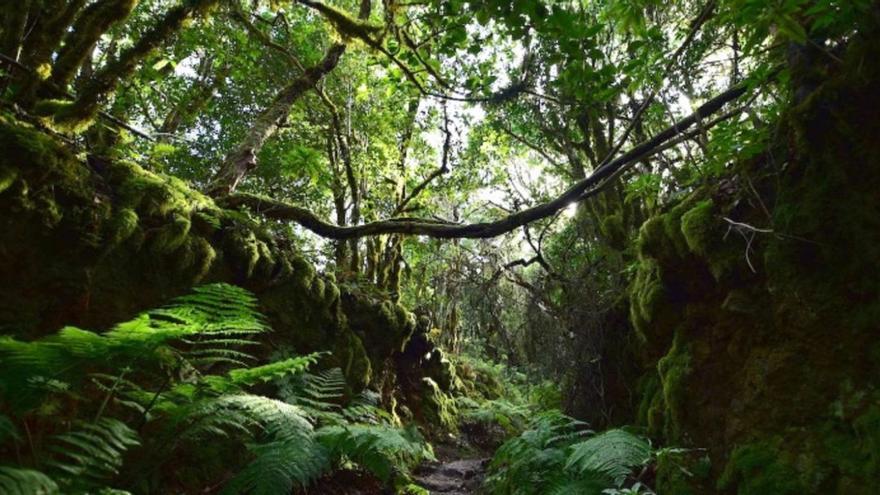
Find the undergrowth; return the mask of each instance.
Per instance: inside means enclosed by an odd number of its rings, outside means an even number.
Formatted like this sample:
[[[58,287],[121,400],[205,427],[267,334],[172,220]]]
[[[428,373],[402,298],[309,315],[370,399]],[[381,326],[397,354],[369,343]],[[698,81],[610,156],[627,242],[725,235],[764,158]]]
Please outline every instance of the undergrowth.
[[[0,492],[5,494],[168,493],[222,486],[222,493],[287,494],[342,466],[358,466],[392,486],[406,486],[410,467],[433,455],[430,447],[414,429],[400,429],[378,405],[375,394],[366,393],[346,401],[342,373],[337,369],[310,373],[320,354],[277,356],[266,364],[255,364],[260,337],[270,330],[256,308],[256,299],[245,290],[224,283],[199,287],[165,307],[143,313],[102,333],[67,326],[54,335],[28,342],[0,336]]]
[[[613,429],[598,433],[590,429],[588,424],[571,418],[559,410],[561,402],[558,384],[547,382],[531,383],[525,375],[500,364],[494,364],[473,356],[458,357],[458,368],[467,370],[459,388],[466,393],[456,397],[462,429],[471,435],[495,434],[497,447],[491,460],[482,491],[490,495],[647,494],[654,493],[649,485],[650,466],[662,457],[679,449],[654,449],[646,439],[625,429]]]

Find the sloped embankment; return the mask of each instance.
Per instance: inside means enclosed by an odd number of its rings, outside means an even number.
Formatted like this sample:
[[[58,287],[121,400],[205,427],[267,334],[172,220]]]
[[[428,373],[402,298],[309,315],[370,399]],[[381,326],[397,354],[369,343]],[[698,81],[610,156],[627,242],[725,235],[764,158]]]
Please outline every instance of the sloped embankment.
[[[842,63],[820,56],[817,63],[792,76],[793,84],[811,92],[788,112],[766,155],[739,168],[735,177],[704,188],[642,226],[638,243],[639,265],[631,291],[631,319],[640,338],[647,371],[641,382],[640,422],[667,444],[709,449],[710,467],[698,451],[681,471],[677,462],[660,463],[658,493],[740,493],[744,494],[869,493],[880,474],[880,350],[880,280],[875,269],[880,263],[880,164],[880,71],[876,59],[880,44],[877,36],[852,41]]]

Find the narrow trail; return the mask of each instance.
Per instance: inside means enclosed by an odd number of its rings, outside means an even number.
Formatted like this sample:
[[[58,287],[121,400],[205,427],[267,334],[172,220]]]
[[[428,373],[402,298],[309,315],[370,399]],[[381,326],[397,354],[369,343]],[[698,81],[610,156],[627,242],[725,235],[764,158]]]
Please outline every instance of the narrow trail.
[[[428,490],[431,494],[456,495],[466,495],[475,494],[482,483],[489,460],[486,456],[478,457],[476,452],[466,453],[458,449],[451,448],[445,449],[441,447],[437,453],[438,461],[423,464],[416,470],[414,480],[420,486]]]

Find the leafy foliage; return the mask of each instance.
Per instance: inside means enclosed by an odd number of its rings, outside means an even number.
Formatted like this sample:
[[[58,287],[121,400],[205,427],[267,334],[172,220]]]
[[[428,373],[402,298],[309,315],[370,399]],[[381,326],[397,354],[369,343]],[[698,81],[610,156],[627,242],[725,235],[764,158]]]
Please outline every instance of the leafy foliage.
[[[17,450],[34,448],[27,457],[35,460],[34,466],[0,467],[0,484],[10,493],[85,493],[107,489],[124,478],[129,486],[138,486],[145,465],[170,463],[177,452],[212,442],[247,445],[247,455],[223,465],[237,471],[224,489],[226,493],[288,493],[295,487],[304,487],[344,460],[358,463],[385,480],[430,454],[430,448],[416,432],[386,424],[368,395],[343,409],[344,376],[337,368],[314,374],[307,371],[323,354],[293,356],[258,366],[241,366],[253,355],[240,349],[257,345],[255,337],[268,330],[251,294],[235,286],[216,284],[198,288],[161,309],[149,311],[100,334],[68,326],[55,335],[25,343],[5,336],[0,343],[3,371],[0,382],[3,392],[2,409],[11,415],[0,417],[4,443]],[[17,430],[19,422],[48,421],[51,426],[38,434],[59,429],[58,433],[24,442]],[[275,384],[284,401],[253,393],[249,389]],[[63,421],[59,416],[61,403],[71,405]],[[352,424],[347,418],[375,421],[368,425]],[[316,430],[316,423],[329,425]]]
[[[531,421],[528,427],[522,434],[507,441],[498,449],[492,460],[486,486],[490,493],[520,494],[533,493],[560,494],[571,493],[600,494],[609,489],[623,488],[633,470],[647,464],[652,459],[652,450],[645,440],[623,430],[612,430],[582,439],[593,432],[583,429],[585,425],[565,416],[557,411],[548,411],[540,414]],[[533,491],[535,487],[542,487],[540,492]]]
[[[412,467],[422,460],[433,460],[433,452],[415,428],[402,429],[385,425],[332,425],[319,429],[316,433],[317,439],[335,457],[348,459],[364,467],[383,481],[390,480],[396,469]]]
[[[128,449],[139,444],[136,432],[120,421],[112,418],[102,418],[93,423],[80,422],[69,431],[50,439],[51,445],[49,449],[55,456],[45,464],[49,469],[60,474],[59,478],[70,480],[70,487],[73,491],[86,490],[99,486],[102,481],[111,478],[117,474],[123,462],[123,456]]]
[[[42,494],[49,495],[60,493],[56,482],[41,472],[29,469],[23,469],[5,466],[0,466],[0,487],[4,493],[11,495],[25,495]]]

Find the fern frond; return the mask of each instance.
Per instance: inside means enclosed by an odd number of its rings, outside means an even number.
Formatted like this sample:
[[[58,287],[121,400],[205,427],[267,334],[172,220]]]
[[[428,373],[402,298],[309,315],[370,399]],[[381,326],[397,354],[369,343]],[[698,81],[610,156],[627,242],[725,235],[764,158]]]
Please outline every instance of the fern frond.
[[[582,475],[590,473],[596,473],[609,477],[619,487],[635,467],[642,466],[650,460],[651,454],[651,447],[647,441],[624,430],[614,429],[605,432],[572,446],[572,450],[565,467]]]
[[[518,433],[523,430],[531,413],[530,408],[526,405],[514,404],[504,399],[488,400],[478,403],[472,400],[468,401],[466,400],[456,399],[463,407],[463,416],[467,420],[479,423],[496,423],[509,433]]]
[[[317,362],[323,353],[315,353],[304,356],[294,357],[268,364],[263,366],[233,370],[228,374],[234,384],[240,386],[248,386],[263,382],[263,383],[279,379],[289,375],[303,373]]]
[[[603,495],[609,487],[607,479],[601,476],[593,477],[586,476],[572,477],[564,472],[560,472],[558,478],[549,480],[546,486],[546,495],[570,495],[574,494],[583,495]]]
[[[261,396],[246,394],[231,394],[221,396],[211,400],[203,401],[199,408],[197,415],[203,420],[217,422],[225,418],[238,424],[244,429],[258,424],[269,438],[275,440],[303,440],[308,438],[313,429],[312,425],[309,421],[306,414],[300,407],[277,400]]]
[[[547,487],[554,484],[564,485],[571,481],[582,480],[582,476],[569,476],[564,467],[568,457],[567,448],[583,436],[584,424],[557,411],[548,411],[536,415],[529,423],[525,431],[504,443],[496,452],[490,464],[490,469],[485,484],[490,493],[507,493],[513,495],[531,495],[535,486]],[[603,488],[608,488],[607,482]]]
[[[312,418],[324,424],[333,424],[343,422],[343,417],[339,412],[341,408],[340,403],[343,397],[346,384],[343,372],[338,367],[315,374],[311,373],[304,373],[276,381],[279,391],[279,395],[283,400],[301,407]]]
[[[374,474],[378,478],[387,482],[395,470],[405,471],[424,459],[433,460],[434,456],[430,445],[426,443],[417,430],[410,428],[403,429],[384,425],[334,425],[323,427],[316,431],[316,437],[329,451],[334,458],[347,458]]]
[[[120,421],[112,418],[103,418],[94,423],[77,423],[77,429],[54,437],[49,450],[57,455],[46,464],[59,473],[58,479],[63,479],[68,484],[79,487],[92,487],[94,482],[107,479],[118,473],[126,449],[140,444],[136,432]]]
[[[8,495],[52,495],[60,493],[58,485],[49,477],[43,473],[35,470],[17,468],[6,466],[0,466],[0,493]]]
[[[275,441],[248,447],[255,459],[236,475],[223,492],[230,494],[246,493],[254,495],[271,495],[292,492],[295,486],[304,487],[328,470],[330,465],[326,449],[309,438],[304,441]]]
[[[359,394],[343,409],[342,414],[345,419],[350,422],[373,424],[383,423],[391,424],[395,422],[393,415],[379,406],[380,397],[378,393],[367,389],[363,391]]]
[[[99,334],[74,327],[65,327],[56,334],[30,342],[22,342],[9,337],[0,337],[0,362],[2,369],[0,376],[0,387],[22,394],[18,402],[22,403],[42,393],[30,385],[34,378],[81,380],[85,375],[80,371],[85,367],[95,370],[117,370],[124,366],[144,367],[140,363],[161,363],[168,355],[159,351],[185,339],[190,349],[182,351],[185,358],[191,358],[192,364],[203,365],[221,362],[242,365],[244,361],[252,359],[251,355],[238,349],[254,335],[269,330],[257,310],[256,299],[246,290],[226,284],[213,284],[195,288],[192,294],[175,299],[169,306],[141,314],[129,321],[117,325],[105,333]]]

